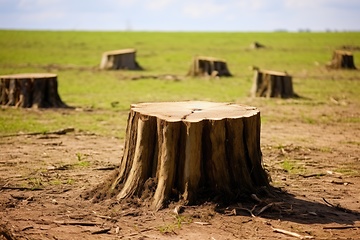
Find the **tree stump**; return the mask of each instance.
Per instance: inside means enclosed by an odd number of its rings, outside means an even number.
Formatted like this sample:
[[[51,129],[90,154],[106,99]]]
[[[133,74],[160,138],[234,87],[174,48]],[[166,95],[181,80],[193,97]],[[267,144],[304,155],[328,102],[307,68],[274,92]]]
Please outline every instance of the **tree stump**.
[[[269,98],[270,97],[291,98],[295,96],[293,89],[292,82],[292,77],[285,72],[281,72],[265,70],[261,70],[255,67],[254,70],[255,70],[253,84],[251,91],[251,96],[256,97],[265,97]]]
[[[228,69],[226,61],[219,59],[211,57],[206,57],[200,56],[194,58],[189,70],[188,75],[189,76],[210,76],[214,77],[219,76],[232,76]]]
[[[121,50],[117,50],[104,52],[102,56],[102,59],[100,65],[100,69],[113,70],[123,69],[130,70],[140,70],[142,69],[136,60],[136,50],[134,49],[123,49]]]
[[[255,41],[256,42],[253,42],[250,46],[251,49],[258,49],[265,48],[265,45],[261,44],[260,43]]]
[[[353,54],[349,51],[341,50],[335,50],[331,61],[327,66],[330,68],[337,69],[356,69],[354,62]]]
[[[111,188],[121,189],[117,196],[118,200],[130,198],[134,196],[140,197],[147,191],[146,186],[152,185],[154,190],[149,200],[152,208],[157,210],[166,206],[167,200],[179,198],[186,203],[194,203],[202,193],[207,192],[208,197],[220,196],[224,198],[232,198],[236,196],[253,193],[257,188],[269,185],[268,176],[262,166],[262,155],[260,147],[260,113],[257,108],[228,103],[219,103],[196,101],[182,102],[144,103],[132,105],[129,113],[124,152],[119,169],[119,173]]]
[[[61,99],[58,93],[58,88],[57,75],[48,73],[26,73],[22,74],[5,75],[0,76],[0,101],[1,105],[20,107],[27,108],[31,107],[38,108],[63,108],[68,107]]]

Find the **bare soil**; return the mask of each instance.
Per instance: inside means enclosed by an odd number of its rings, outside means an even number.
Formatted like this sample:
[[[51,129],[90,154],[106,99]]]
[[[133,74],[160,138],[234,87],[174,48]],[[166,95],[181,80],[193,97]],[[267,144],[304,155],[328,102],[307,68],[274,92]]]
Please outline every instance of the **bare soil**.
[[[360,169],[359,148],[360,142],[359,107],[354,103],[336,104],[331,102],[317,106],[288,104],[287,100],[272,100],[271,104],[261,100],[256,103],[265,120],[262,125],[261,142],[264,164],[272,179],[273,190],[272,195],[259,194],[242,202],[223,205],[210,201],[197,206],[179,206],[175,203],[170,203],[169,208],[154,212],[150,211],[137,200],[125,203],[110,199],[96,203],[83,198],[85,192],[102,182],[117,170],[122,154],[123,141],[119,139],[87,134],[77,130],[65,134],[27,135],[0,138],[0,239],[209,239],[213,240],[226,239],[359,239],[360,231]],[[174,213],[175,208],[179,210],[178,214]]]

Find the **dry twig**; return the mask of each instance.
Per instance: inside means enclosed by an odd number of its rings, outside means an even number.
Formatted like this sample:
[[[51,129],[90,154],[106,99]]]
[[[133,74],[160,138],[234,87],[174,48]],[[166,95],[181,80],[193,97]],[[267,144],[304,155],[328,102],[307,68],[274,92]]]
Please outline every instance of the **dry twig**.
[[[35,187],[23,187],[7,186],[2,186],[0,189],[1,191],[1,189],[16,190],[28,190],[32,191],[39,190],[44,190],[43,188]]]
[[[324,229],[349,229],[356,228],[360,228],[360,225],[356,225],[352,226],[326,226],[322,228]]]
[[[96,231],[95,231],[90,234],[102,234],[107,233],[112,229],[110,228],[105,228],[107,229],[103,229]]]
[[[325,176],[327,174],[323,173],[320,173],[316,174],[312,174],[306,175],[300,174],[298,175],[304,178],[308,178],[315,177]]]
[[[211,225],[211,223],[207,222],[202,222],[197,221],[193,222],[193,223],[201,225]]]
[[[334,205],[329,202],[324,198],[322,198],[323,200],[327,205],[336,209],[342,211],[346,213],[351,213],[357,215],[358,215],[358,213],[353,211],[352,210],[341,207],[340,204]]]
[[[297,233],[292,232],[285,230],[277,228],[272,228],[274,232],[276,232],[284,234],[290,236],[296,237],[300,239],[312,239],[315,237],[309,236],[303,236]]]
[[[5,137],[24,136],[39,135],[47,134],[51,134],[62,135],[67,133],[72,132],[76,129],[72,128],[64,128],[59,130],[47,132],[39,132],[23,133],[12,134],[6,135],[0,136],[0,137],[4,138]]]
[[[251,194],[251,198],[255,200],[260,203],[262,202],[262,200],[258,198],[256,194]]]
[[[259,210],[259,212],[255,215],[258,216],[269,208],[270,208],[276,204],[274,203],[270,203],[268,204]]]
[[[101,223],[93,222],[72,222],[58,221],[54,221],[54,223],[62,225],[72,225],[87,226],[92,226],[101,225]]]

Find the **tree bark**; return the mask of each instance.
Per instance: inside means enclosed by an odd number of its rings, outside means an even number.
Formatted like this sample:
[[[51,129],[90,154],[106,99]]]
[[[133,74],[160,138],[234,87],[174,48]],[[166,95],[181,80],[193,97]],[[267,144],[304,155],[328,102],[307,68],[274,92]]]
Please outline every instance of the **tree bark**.
[[[142,69],[136,60],[136,50],[134,49],[124,49],[120,50],[108,51],[103,53],[100,65],[100,69],[111,70],[117,70],[121,69],[128,70],[140,70]]]
[[[30,74],[20,74],[6,75],[0,76],[0,101],[1,105],[13,106],[27,108],[31,107],[38,108],[48,108],[52,107],[57,108],[63,108],[68,107],[61,99],[58,93],[58,88],[57,75],[53,74],[43,73],[32,73]]]
[[[353,54],[349,51],[340,50],[336,50],[335,52],[334,50],[333,56],[331,61],[328,65],[329,68],[338,69],[356,69],[354,62]]]
[[[193,60],[192,64],[189,69],[188,76],[209,76],[213,77],[220,76],[218,77],[225,76],[232,76],[229,70],[228,69],[226,61],[219,59],[211,57],[195,57]]]
[[[118,188],[121,192],[116,196],[118,200],[134,197],[140,197],[149,189],[145,189],[149,180],[154,181],[155,189],[149,198],[151,207],[156,210],[165,207],[169,199],[179,198],[186,203],[195,203],[204,192],[210,197],[220,196],[233,198],[240,194],[253,193],[256,188],[269,185],[268,177],[262,165],[262,156],[260,148],[260,113],[256,108],[227,103],[220,103],[191,101],[185,102],[145,103],[132,105],[129,115],[124,152],[119,169],[119,174],[112,184],[112,189]]]
[[[274,71],[262,70],[256,68],[255,71],[253,83],[253,86],[251,90],[251,95],[254,97],[264,97],[271,98],[269,97],[290,98],[295,97],[293,89],[292,81],[292,77],[285,72],[278,72]]]

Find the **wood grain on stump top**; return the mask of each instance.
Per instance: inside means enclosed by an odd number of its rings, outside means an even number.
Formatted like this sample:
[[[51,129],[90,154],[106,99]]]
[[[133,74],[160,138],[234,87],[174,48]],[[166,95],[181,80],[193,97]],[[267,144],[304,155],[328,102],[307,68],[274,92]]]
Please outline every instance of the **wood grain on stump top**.
[[[266,74],[277,76],[288,76],[289,74],[285,72],[276,71],[270,70],[260,70],[261,73]]]
[[[19,74],[2,75],[1,74],[0,79],[34,79],[49,78],[53,78],[58,76],[56,74],[48,73],[21,73]]]
[[[196,59],[199,60],[204,60],[214,62],[214,61],[219,62],[227,62],[223,59],[221,59],[209,56],[197,56]]]
[[[104,54],[109,55],[118,55],[123,54],[134,53],[137,51],[134,49],[122,49],[118,50],[113,50],[104,52]]]
[[[163,102],[145,103],[135,104],[131,105],[131,109],[136,112],[147,115],[152,116],[171,122],[183,121],[188,122],[199,122],[203,120],[216,120],[237,118],[254,116],[260,112],[254,107],[245,106],[231,103],[220,103],[201,101],[186,101],[184,102]]]

